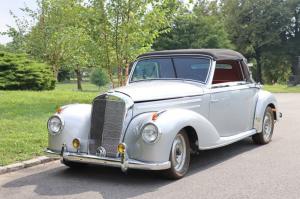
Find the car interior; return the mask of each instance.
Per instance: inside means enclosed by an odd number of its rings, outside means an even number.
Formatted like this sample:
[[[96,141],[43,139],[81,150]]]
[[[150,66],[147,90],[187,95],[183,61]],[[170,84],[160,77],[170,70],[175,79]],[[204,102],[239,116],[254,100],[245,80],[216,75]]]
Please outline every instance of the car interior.
[[[223,83],[230,82],[240,81],[244,81],[242,69],[239,61],[228,60],[224,60],[222,61],[217,61],[213,79],[213,84]]]

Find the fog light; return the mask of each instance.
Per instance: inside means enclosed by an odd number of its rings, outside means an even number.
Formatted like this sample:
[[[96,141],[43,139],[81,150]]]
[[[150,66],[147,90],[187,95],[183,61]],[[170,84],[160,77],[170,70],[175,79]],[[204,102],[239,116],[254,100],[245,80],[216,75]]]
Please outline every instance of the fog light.
[[[118,151],[120,154],[124,154],[125,153],[125,149],[126,147],[124,143],[120,143],[118,146]]]
[[[75,138],[74,140],[73,138],[72,144],[75,149],[79,149],[80,145],[80,143],[79,139]]]

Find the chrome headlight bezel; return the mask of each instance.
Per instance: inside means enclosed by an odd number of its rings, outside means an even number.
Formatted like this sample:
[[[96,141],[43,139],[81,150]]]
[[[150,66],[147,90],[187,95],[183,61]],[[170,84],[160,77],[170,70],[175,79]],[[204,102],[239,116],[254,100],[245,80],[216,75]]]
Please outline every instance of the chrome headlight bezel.
[[[58,115],[54,115],[50,117],[47,122],[47,127],[49,134],[53,135],[57,135],[61,133],[64,128],[64,120],[60,117]],[[51,121],[55,119],[58,119],[59,123],[59,127],[58,130],[54,131],[51,127],[50,124],[51,126]]]
[[[144,125],[143,126],[141,132],[141,136],[144,142],[149,144],[153,144],[158,142],[157,141],[159,140],[161,134],[158,127],[153,123],[148,123]],[[146,134],[150,132],[145,131],[148,130],[145,128],[152,128],[153,131],[154,129],[155,135],[155,139],[150,140],[149,137],[150,136]]]

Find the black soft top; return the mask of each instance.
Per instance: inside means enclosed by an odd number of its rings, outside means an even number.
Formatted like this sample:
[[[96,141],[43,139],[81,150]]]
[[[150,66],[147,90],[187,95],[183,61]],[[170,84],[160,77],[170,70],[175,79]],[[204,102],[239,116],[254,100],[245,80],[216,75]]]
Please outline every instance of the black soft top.
[[[145,53],[138,56],[138,58],[154,56],[159,56],[178,55],[201,55],[210,56],[215,60],[245,60],[245,57],[241,54],[233,50],[227,49],[179,49],[177,50],[172,50],[156,51]]]

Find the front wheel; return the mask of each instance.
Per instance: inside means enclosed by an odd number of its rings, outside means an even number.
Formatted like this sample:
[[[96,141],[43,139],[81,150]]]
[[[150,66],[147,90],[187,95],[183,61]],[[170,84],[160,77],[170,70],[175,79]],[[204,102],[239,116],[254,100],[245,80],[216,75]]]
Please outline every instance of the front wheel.
[[[188,137],[185,131],[181,130],[176,136],[172,144],[170,155],[171,168],[167,170],[167,177],[171,178],[172,179],[179,179],[183,177],[187,172],[189,168],[190,160],[190,146]]]
[[[263,119],[262,132],[254,135],[253,134],[252,138],[255,144],[259,144],[261,145],[266,144],[270,142],[273,134],[274,126],[274,117],[273,112],[271,107],[267,107],[265,111],[264,117]]]

